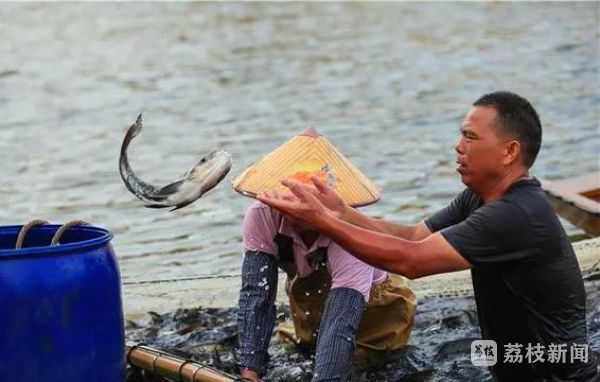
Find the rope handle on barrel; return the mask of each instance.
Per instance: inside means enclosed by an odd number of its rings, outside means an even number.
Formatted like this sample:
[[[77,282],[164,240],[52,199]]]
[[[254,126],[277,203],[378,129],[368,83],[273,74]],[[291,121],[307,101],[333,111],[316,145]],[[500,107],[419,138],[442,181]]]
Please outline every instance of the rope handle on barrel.
[[[23,226],[19,232],[17,238],[15,249],[21,249],[25,239],[26,235],[30,230],[31,228],[48,223],[47,221],[40,219],[33,219],[28,223]]]
[[[17,240],[15,245],[15,249],[21,249],[24,243],[27,233],[33,228],[41,225],[48,224],[48,222],[44,220],[40,219],[33,219],[28,223],[23,226],[18,233]],[[63,235],[66,231],[74,226],[83,225],[88,225],[88,223],[84,221],[80,220],[72,220],[63,225],[56,231],[51,240],[50,246],[54,246],[60,244],[59,242]]]
[[[58,245],[60,240],[62,236],[66,231],[74,226],[83,225],[88,225],[88,223],[84,221],[80,220],[72,220],[63,225],[57,230],[52,239],[50,245],[53,246]]]

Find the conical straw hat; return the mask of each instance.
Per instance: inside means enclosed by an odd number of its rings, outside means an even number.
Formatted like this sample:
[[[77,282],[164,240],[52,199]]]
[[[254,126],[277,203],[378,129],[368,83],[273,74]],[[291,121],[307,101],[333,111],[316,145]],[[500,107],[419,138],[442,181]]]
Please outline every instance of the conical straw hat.
[[[325,138],[318,133],[313,127],[292,138],[238,175],[233,181],[233,189],[246,196],[255,197],[265,191],[285,188],[280,181],[288,177],[311,185],[310,176],[314,175],[327,182],[344,201],[354,207],[364,206],[378,201],[381,196],[380,190],[358,169],[346,158]]]

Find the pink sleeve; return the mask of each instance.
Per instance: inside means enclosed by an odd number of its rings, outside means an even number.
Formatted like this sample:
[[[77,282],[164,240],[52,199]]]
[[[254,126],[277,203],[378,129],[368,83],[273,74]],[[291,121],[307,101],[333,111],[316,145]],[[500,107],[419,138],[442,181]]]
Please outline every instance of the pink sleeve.
[[[332,288],[346,287],[356,290],[362,294],[368,303],[373,279],[374,268],[358,259],[353,256],[334,242],[329,245],[328,254],[328,261],[332,278]]]
[[[277,225],[276,212],[271,210],[269,207],[259,202],[254,202],[248,209],[245,214],[244,223],[243,242],[245,250],[265,252],[276,256],[278,251],[274,239],[279,228]]]

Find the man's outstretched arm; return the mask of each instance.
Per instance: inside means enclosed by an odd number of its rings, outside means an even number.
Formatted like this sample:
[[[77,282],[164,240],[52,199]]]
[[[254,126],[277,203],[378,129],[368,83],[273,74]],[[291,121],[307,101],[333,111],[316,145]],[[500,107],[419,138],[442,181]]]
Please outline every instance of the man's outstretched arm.
[[[408,240],[416,241],[424,239],[432,233],[423,221],[415,225],[406,225],[387,221],[370,217],[351,207],[347,204],[328,186],[316,177],[311,178],[315,188],[309,189],[314,196],[329,209],[342,220],[354,225],[370,230],[402,238]]]
[[[324,206],[308,187],[293,181],[284,182],[296,196],[295,200],[279,198],[275,195],[268,194],[258,197],[262,202],[276,208],[286,215],[326,235],[356,257],[376,267],[411,278],[415,278],[429,275],[466,269],[471,266],[446,240],[440,233],[432,234],[422,240],[416,241],[408,240],[359,227],[341,219],[339,215]]]
[[[378,268],[412,279],[430,275],[467,269],[471,267],[470,263],[453,248],[440,233],[431,234],[421,241],[411,241],[358,227],[326,214],[323,218],[319,230],[356,257]]]
[[[350,208],[340,215],[340,219],[349,223],[372,231],[376,231],[385,234],[413,241],[423,240],[432,233],[424,222],[413,225],[408,225],[396,223],[380,219],[373,218],[363,214],[354,208]]]

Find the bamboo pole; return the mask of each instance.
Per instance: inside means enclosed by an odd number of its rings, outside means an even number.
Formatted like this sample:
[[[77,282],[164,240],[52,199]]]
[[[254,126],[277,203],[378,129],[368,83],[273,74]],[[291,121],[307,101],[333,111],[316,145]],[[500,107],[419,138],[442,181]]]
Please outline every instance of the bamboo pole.
[[[126,344],[125,349],[127,356],[127,361],[130,365],[144,369],[165,378],[178,382],[224,382],[245,381],[246,379],[228,374],[192,361],[179,358],[145,346],[127,346]]]

